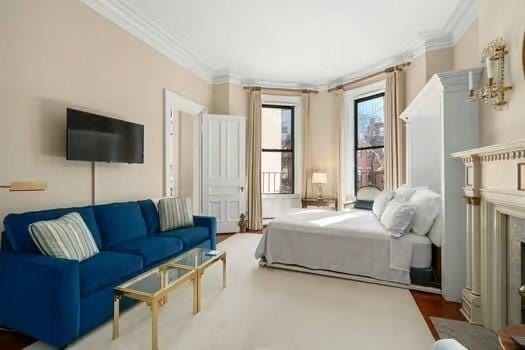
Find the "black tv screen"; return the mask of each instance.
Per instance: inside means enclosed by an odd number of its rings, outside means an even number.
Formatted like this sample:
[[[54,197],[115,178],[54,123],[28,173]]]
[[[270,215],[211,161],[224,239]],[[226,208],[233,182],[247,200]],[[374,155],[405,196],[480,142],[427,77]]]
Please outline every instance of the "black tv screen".
[[[131,163],[144,163],[144,126],[138,124],[81,111],[67,108],[67,160],[74,160]]]

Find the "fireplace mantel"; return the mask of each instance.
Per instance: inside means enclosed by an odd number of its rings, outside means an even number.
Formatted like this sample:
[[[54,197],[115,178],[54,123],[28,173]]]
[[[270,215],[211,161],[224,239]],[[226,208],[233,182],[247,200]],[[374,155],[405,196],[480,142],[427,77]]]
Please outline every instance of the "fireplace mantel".
[[[497,331],[509,323],[523,322],[517,308],[521,308],[520,298],[517,288],[525,276],[521,276],[521,269],[512,264],[521,264],[521,260],[516,258],[516,252],[520,243],[525,241],[520,225],[516,224],[514,220],[525,219],[525,139],[453,153],[451,157],[461,159],[465,165],[464,190],[467,210],[466,241],[466,268],[467,274],[466,285],[462,294],[462,312],[469,321]],[[518,282],[518,272],[521,278]]]

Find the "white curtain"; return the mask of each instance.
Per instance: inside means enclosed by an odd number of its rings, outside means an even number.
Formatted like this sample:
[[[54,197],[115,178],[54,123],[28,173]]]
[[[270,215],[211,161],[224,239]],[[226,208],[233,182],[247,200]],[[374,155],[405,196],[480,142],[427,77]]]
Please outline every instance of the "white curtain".
[[[308,198],[309,191],[311,191],[311,156],[310,147],[311,141],[310,118],[310,93],[307,92],[302,94],[302,110],[303,146],[303,161],[302,178],[302,182],[301,193],[303,198]]]
[[[385,131],[385,157],[384,161],[385,167],[384,179],[385,189],[392,190],[397,188],[405,182],[406,175],[405,160],[405,152],[406,148],[405,141],[405,126],[403,121],[398,118],[405,106],[405,90],[404,71],[395,69],[386,73],[386,83],[384,109]]]
[[[260,89],[251,89],[249,99],[249,113],[247,139],[247,197],[248,221],[248,228],[251,230],[262,230],[262,206],[261,173],[261,112],[261,94]]]

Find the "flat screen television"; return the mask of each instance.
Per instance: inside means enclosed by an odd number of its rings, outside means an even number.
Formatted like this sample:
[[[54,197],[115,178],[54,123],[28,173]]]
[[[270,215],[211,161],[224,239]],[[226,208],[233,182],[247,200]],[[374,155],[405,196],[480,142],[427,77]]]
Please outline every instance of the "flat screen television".
[[[144,126],[142,125],[68,108],[67,111],[67,152],[66,159],[71,160],[128,163],[144,163]]]

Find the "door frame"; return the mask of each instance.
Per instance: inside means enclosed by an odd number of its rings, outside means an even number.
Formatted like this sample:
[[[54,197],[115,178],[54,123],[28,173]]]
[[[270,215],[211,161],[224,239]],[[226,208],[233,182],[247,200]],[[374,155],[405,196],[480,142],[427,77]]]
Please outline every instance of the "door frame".
[[[163,197],[177,196],[179,192],[180,166],[179,162],[180,158],[179,152],[173,153],[173,144],[179,144],[180,112],[197,116],[198,130],[201,130],[202,122],[202,115],[207,113],[207,107],[182,96],[166,88],[163,91],[164,102],[163,145],[164,150],[163,165]],[[193,210],[196,214],[201,212],[201,197],[199,194],[199,198],[193,199]],[[201,141],[200,136],[194,140],[194,147],[197,147],[195,154],[201,155]],[[199,178],[195,183],[201,185],[201,161],[197,162],[198,169],[193,170],[198,172]],[[173,174],[174,179],[172,187],[169,178],[172,174],[170,170],[171,166],[174,169]],[[195,192],[195,184],[194,186],[194,194]]]

